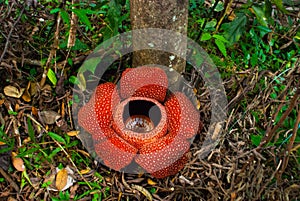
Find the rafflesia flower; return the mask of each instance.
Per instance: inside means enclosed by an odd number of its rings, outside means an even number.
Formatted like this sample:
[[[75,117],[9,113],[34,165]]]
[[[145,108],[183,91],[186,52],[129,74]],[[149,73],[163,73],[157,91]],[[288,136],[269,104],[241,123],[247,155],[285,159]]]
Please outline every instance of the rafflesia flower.
[[[109,82],[99,85],[88,103],[81,108],[78,114],[78,122],[84,129],[90,133],[93,139],[95,152],[103,161],[105,165],[116,170],[121,170],[133,162],[137,164],[153,176],[158,178],[162,178],[176,173],[183,168],[188,159],[187,154],[189,150],[191,138],[199,131],[200,120],[198,112],[190,100],[182,92],[172,92],[168,91],[168,81],[166,73],[159,67],[143,67],[126,69],[122,75],[119,86]]]

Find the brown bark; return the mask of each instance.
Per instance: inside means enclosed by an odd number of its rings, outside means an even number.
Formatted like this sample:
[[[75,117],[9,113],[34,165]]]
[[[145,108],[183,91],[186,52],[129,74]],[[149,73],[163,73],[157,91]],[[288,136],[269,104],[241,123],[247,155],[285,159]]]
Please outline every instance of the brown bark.
[[[131,12],[131,21],[132,29],[156,28],[172,30],[172,31],[182,33],[180,34],[187,35],[188,11],[188,0],[130,0]],[[167,50],[174,48],[176,49],[175,52],[179,53],[180,57],[171,53],[166,52],[153,49],[146,49],[134,52],[133,59],[133,66],[135,67],[143,65],[152,64],[157,64],[172,67],[180,73],[184,71],[185,67],[186,39],[182,38],[182,40],[177,41],[173,41],[172,38],[167,38],[160,42],[165,43],[166,48],[163,48]],[[135,51],[135,37],[139,37],[133,35],[133,47]]]

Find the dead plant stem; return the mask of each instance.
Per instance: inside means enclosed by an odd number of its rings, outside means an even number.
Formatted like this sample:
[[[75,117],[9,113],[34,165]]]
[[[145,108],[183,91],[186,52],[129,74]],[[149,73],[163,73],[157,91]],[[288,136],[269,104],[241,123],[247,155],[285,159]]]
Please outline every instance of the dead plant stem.
[[[6,54],[10,39],[11,36],[14,29],[16,25],[19,21],[25,9],[25,7],[23,7],[18,17],[15,21],[9,32],[8,36],[6,37],[6,41],[4,49],[0,58],[0,64],[5,55]]]

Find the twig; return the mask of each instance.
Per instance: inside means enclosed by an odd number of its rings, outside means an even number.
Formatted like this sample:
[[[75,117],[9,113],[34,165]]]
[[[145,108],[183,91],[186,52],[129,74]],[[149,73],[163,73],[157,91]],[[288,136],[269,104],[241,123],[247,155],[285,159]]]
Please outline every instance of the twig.
[[[10,174],[7,174],[0,166],[0,173],[7,181],[17,192],[18,193],[20,192],[20,188],[19,187],[13,180],[9,175]]]
[[[72,11],[71,17],[71,21],[69,34],[67,47],[70,48],[74,46],[75,44],[76,39],[76,35],[78,20],[78,16],[73,12]],[[78,4],[79,2],[79,0],[72,0],[72,5]],[[73,9],[75,8],[74,6]]]
[[[268,128],[266,134],[264,138],[260,144],[259,147],[261,147],[270,141],[275,134],[277,129],[278,129],[290,113],[295,106],[297,102],[298,98],[300,94],[300,84],[298,84],[298,86],[297,91],[296,91],[294,96],[291,101],[288,108],[287,109],[282,115],[280,119],[276,125],[271,129],[271,127]]]
[[[69,100],[69,95],[67,98],[67,104],[69,116],[70,122],[71,125],[70,125],[72,129],[74,129],[73,120],[72,114],[70,101]]]
[[[260,190],[257,194],[256,198],[253,200],[259,200],[259,197],[260,199],[262,193],[265,189],[267,185],[271,182],[275,175],[278,171],[282,163],[282,160],[280,160],[275,171],[273,172],[271,176],[268,180],[269,181],[264,182],[264,185],[260,187]]]
[[[148,190],[143,187],[138,185],[133,184],[132,183],[131,188],[140,192],[150,201],[154,200],[153,199],[152,195],[151,194]]]
[[[36,120],[35,121],[35,117],[34,119],[30,114],[25,113],[24,115],[31,119],[35,124],[44,130],[44,132],[47,132],[46,128]]]
[[[2,60],[3,59],[5,54],[6,54],[9,43],[10,38],[12,34],[13,30],[14,29],[16,25],[19,21],[25,9],[25,7],[23,7],[18,17],[11,28],[9,33],[6,39],[6,43],[4,49],[0,58],[0,64]]]
[[[298,129],[300,121],[300,109],[297,111],[298,113],[293,129],[292,135],[290,139],[289,144],[287,146],[287,152],[286,150],[284,156],[283,160],[283,164],[280,171],[279,172],[279,178],[281,178],[281,175],[285,170],[288,164],[289,158],[289,156],[293,147],[297,134]]]
[[[127,182],[126,181],[124,176],[124,172],[122,172],[122,179],[121,177],[123,185],[128,189],[132,189],[131,188]]]
[[[45,84],[48,72],[48,71],[50,68],[50,64],[52,59],[56,53],[56,51],[58,47],[59,39],[60,27],[61,17],[59,13],[58,12],[56,23],[56,30],[54,35],[55,35],[53,44],[49,55],[46,64],[42,77],[42,78],[40,82],[40,87],[43,88],[44,84]]]
[[[5,125],[5,121],[3,117],[2,113],[0,113],[0,123],[1,125]]]
[[[229,10],[230,9],[233,2],[233,0],[230,0],[226,7],[226,8],[223,14],[218,23],[216,27],[216,33],[218,31],[220,26]]]

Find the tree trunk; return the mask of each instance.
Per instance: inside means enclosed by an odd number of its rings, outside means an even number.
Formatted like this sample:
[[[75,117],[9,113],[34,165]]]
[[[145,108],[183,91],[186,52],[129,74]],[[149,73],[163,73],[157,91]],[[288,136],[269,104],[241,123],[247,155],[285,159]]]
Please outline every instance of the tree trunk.
[[[131,18],[131,24],[133,30],[137,29],[152,28],[166,29],[186,35],[187,34],[188,16],[188,0],[130,0]],[[157,50],[153,49],[146,49],[134,52],[133,59],[133,67],[150,64],[154,64],[163,65],[172,68],[176,70],[180,73],[184,71],[185,67],[186,44],[186,38],[182,38],[181,40],[177,41],[172,40],[172,38],[167,38],[166,40],[162,41],[165,45],[167,50],[174,47],[176,51],[180,56],[167,52]],[[133,48],[135,51],[135,37],[139,37],[133,35]]]

